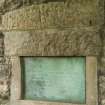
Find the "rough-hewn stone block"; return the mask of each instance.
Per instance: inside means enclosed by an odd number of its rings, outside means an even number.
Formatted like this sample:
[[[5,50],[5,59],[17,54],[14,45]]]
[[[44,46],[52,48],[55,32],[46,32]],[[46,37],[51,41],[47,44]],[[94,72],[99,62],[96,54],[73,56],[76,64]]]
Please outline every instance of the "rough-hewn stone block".
[[[35,31],[19,31],[5,32],[5,54],[7,55],[11,55],[28,56],[32,56],[30,55],[37,56],[65,56],[82,55],[98,55],[100,51],[101,42],[100,41],[99,33],[95,29],[89,28],[74,28],[72,29],[73,28],[66,30],[51,30]]]
[[[22,29],[20,30],[35,29],[52,28],[62,28],[66,27],[83,26],[94,26],[99,24],[98,17],[98,12],[97,14],[98,8],[98,0],[91,0],[93,1],[88,0],[86,1],[80,0],[80,2],[75,2],[71,1],[68,6],[64,3],[63,2],[59,3],[58,2],[52,3],[42,4],[38,5],[34,5],[23,8],[7,13],[3,16],[3,30]]]

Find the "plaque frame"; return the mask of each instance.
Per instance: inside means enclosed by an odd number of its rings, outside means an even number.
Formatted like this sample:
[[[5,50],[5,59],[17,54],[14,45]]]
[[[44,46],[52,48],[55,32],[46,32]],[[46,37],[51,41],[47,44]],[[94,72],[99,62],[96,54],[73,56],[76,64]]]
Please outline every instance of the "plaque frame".
[[[10,105],[98,105],[98,95],[97,80],[97,58],[93,56],[86,56],[86,103],[84,104],[79,104],[67,103],[55,102],[39,101],[23,100],[21,100],[22,89],[21,76],[21,72],[20,57],[18,56],[13,56],[12,58],[11,56],[12,68],[11,84],[11,90]]]

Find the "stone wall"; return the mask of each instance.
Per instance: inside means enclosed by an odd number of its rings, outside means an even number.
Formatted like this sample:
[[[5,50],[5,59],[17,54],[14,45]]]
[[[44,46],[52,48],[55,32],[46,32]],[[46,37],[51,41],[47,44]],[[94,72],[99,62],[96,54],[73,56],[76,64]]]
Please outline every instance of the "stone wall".
[[[3,31],[0,35],[0,55],[1,53],[0,62],[0,80],[1,78],[0,86],[1,90],[5,87],[6,90],[1,91],[0,94],[0,105],[7,103],[9,99],[10,81],[10,70],[11,68],[10,55],[22,55],[22,53],[26,51],[26,56],[33,55],[36,51],[36,55],[45,56],[50,55],[54,56],[54,55],[58,56],[75,55],[81,56],[79,55],[87,55],[96,56],[98,60],[98,67],[99,99],[99,105],[105,105],[105,28],[104,11],[105,1],[103,0],[73,0],[65,5],[65,3],[64,2],[48,3],[40,4],[36,4],[32,5],[34,1],[24,2],[22,5],[18,4],[22,1],[20,0],[16,1],[18,2],[13,2],[13,0],[7,0],[7,3],[5,4],[5,0],[1,0],[1,14],[5,14],[2,17],[2,26],[0,29]],[[29,51],[28,48],[29,48],[33,49]],[[5,57],[4,55],[4,49],[5,50]],[[5,11],[2,11],[4,7]],[[5,43],[5,49],[4,46],[4,41]],[[9,3],[12,4],[8,6]],[[13,9],[17,9],[15,10],[13,12]],[[18,38],[19,40],[21,42],[18,42]],[[5,36],[5,41],[4,38],[4,34]],[[28,52],[29,55],[27,55]]]
[[[9,98],[10,94],[10,74],[11,76],[10,67],[11,69],[10,65],[11,66],[10,62],[10,58],[9,57],[5,57],[4,54],[4,36],[2,32],[0,32],[0,105],[8,103]]]

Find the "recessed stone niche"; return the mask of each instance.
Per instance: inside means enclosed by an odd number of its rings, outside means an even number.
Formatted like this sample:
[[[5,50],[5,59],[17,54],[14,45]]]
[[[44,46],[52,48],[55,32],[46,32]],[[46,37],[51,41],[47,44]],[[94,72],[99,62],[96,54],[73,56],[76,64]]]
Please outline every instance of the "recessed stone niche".
[[[96,57],[89,56],[85,57],[37,57],[39,56],[27,57],[23,56],[21,57],[17,56],[13,56],[11,57],[12,65],[12,72],[11,91],[11,105],[37,105],[97,105],[97,101],[98,97],[97,93],[97,61]]]
[[[76,28],[72,28],[72,29],[59,30],[53,29],[42,30],[32,31],[33,30],[27,31],[15,31],[5,32],[5,55],[7,56],[11,56],[12,68],[11,94],[11,105],[97,105],[98,101],[97,88],[97,59],[96,57],[99,53],[100,49],[100,39],[97,30],[93,28],[79,28],[81,29]],[[81,31],[81,33],[78,32]]]

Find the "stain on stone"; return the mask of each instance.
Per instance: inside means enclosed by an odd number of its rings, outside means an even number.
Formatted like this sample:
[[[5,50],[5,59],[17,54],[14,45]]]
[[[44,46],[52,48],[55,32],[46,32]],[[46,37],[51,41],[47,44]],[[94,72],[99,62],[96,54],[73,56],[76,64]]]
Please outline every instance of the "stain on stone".
[[[92,24],[92,20],[89,21],[89,26],[93,25]]]

